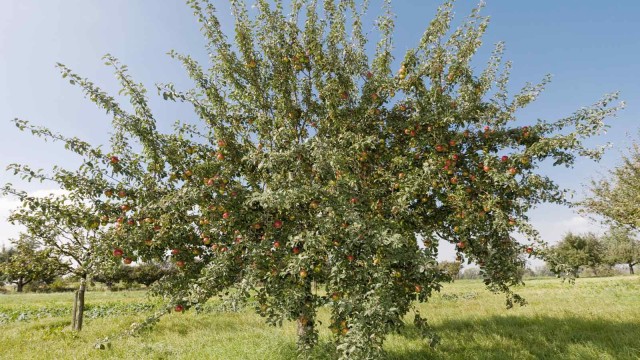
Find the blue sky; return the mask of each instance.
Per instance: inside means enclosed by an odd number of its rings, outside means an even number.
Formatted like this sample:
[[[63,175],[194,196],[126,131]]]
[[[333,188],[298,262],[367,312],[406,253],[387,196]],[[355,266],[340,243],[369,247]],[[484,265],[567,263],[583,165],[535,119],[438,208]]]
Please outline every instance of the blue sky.
[[[53,65],[60,61],[115,95],[118,88],[110,69],[102,65],[101,56],[109,52],[128,65],[134,78],[149,87],[156,116],[163,129],[178,119],[189,120],[195,118],[187,107],[163,101],[154,94],[153,85],[158,82],[174,82],[178,88],[188,88],[189,83],[180,66],[165,54],[171,49],[190,54],[205,63],[204,41],[189,8],[182,1],[124,0],[5,0],[0,3],[0,161],[0,168],[17,161],[48,169],[53,165],[74,165],[77,160],[56,144],[44,143],[18,131],[9,121],[17,116],[49,127],[67,135],[78,136],[95,143],[104,143],[108,136],[111,121],[88,100],[83,99],[80,91],[61,78]],[[553,82],[537,102],[521,113],[521,120],[557,119],[594,102],[605,93],[619,90],[627,105],[617,118],[610,120],[611,127],[606,135],[593,140],[593,145],[611,142],[613,146],[601,163],[580,160],[574,169],[544,167],[543,171],[557,179],[562,186],[576,190],[577,197],[583,196],[582,184],[617,163],[621,153],[638,134],[640,109],[640,60],[640,39],[637,35],[640,12],[640,2],[633,0],[604,1],[588,0],[550,0],[528,1],[489,0],[483,14],[491,16],[491,23],[475,63],[480,67],[497,41],[506,41],[505,58],[513,62],[511,85],[514,92],[527,81],[536,82],[549,73],[553,75]],[[439,2],[427,0],[395,0],[393,6],[396,15],[396,56],[401,57],[406,49],[414,45],[433,15]],[[562,207],[543,205],[531,214],[534,223],[548,241],[555,242],[567,231],[598,230],[598,226]],[[0,199],[0,243],[16,235],[18,230],[4,222],[10,207],[16,204],[9,199]],[[52,184],[23,184],[9,173],[0,172],[0,183],[13,182],[30,191],[41,193],[52,190]],[[232,24],[228,3],[217,1],[221,22],[228,30]],[[475,1],[459,1],[456,5],[457,23],[469,13]],[[378,0],[373,0],[371,12],[375,13]],[[442,256],[451,257],[453,251],[445,250]]]

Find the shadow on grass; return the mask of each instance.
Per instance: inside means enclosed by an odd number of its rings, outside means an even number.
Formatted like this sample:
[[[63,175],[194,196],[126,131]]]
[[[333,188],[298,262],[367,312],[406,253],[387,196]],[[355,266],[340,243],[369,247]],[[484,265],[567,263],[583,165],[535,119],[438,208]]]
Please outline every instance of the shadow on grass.
[[[517,358],[550,359],[585,358],[640,359],[640,323],[632,321],[624,322],[617,322],[601,319],[593,320],[576,317],[555,318],[546,316],[532,317],[506,316],[495,316],[487,319],[475,320],[451,320],[433,328],[443,341],[434,351],[426,346],[422,349],[406,348],[401,345],[388,351],[388,358],[396,360],[432,359],[511,359]],[[411,341],[419,341],[418,331],[411,325],[403,331],[402,336]]]

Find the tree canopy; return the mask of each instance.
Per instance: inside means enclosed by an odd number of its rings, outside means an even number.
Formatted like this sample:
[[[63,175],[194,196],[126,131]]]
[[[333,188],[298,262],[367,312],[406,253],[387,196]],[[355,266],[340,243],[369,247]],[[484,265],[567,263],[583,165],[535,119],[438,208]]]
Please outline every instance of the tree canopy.
[[[599,215],[603,217],[605,221],[617,226],[623,226],[635,230],[640,229],[640,185],[640,144],[634,143],[629,150],[628,155],[623,155],[621,164],[610,171],[609,176],[596,180],[592,180],[590,188],[591,193],[581,204],[586,212]]]

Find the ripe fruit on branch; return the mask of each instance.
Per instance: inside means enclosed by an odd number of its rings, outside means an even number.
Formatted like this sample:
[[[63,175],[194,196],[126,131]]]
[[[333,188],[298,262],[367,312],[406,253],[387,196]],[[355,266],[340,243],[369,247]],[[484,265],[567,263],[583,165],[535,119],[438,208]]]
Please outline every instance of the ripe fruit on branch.
[[[113,256],[117,257],[121,257],[124,253],[122,249],[120,248],[115,248],[113,251]]]
[[[126,212],[130,210],[131,209],[129,205],[125,204],[121,206],[121,210],[124,212]]]
[[[184,308],[182,305],[176,305],[174,308],[175,311],[177,312],[181,312],[185,309]]]
[[[183,268],[185,266],[185,262],[180,260],[178,261],[176,261],[176,266],[179,268]]]
[[[512,174],[512,176],[517,174],[517,169],[513,167],[512,167],[508,169],[508,172],[511,176]]]
[[[443,152],[445,149],[443,145],[438,144],[438,145],[435,146],[435,150],[438,152]]]
[[[527,247],[526,250],[527,253],[530,254],[533,252],[533,248],[531,247]]]
[[[358,200],[358,199],[354,197],[355,198],[351,198],[350,201],[351,204],[357,204]]]
[[[133,260],[129,257],[127,257],[123,259],[123,263],[127,265],[131,264]]]
[[[508,161],[509,157],[508,159],[508,156],[505,155],[501,157],[501,161],[504,162]]]
[[[216,158],[221,161],[224,160],[225,156],[224,158],[224,154],[220,153],[217,153]]]
[[[488,165],[484,165],[483,167],[483,171],[485,172],[489,172],[491,169]]]
[[[465,242],[461,241],[457,243],[456,246],[460,249],[464,249],[466,246]]]
[[[275,241],[273,244],[273,247],[277,249],[281,247],[279,246],[281,246],[279,241]]]
[[[210,238],[208,237],[204,237],[203,240],[202,240],[205,245],[209,245],[211,242]]]
[[[292,250],[293,254],[297,254],[296,255],[300,253],[300,251],[301,251],[299,247],[293,247]]]
[[[278,229],[282,228],[283,224],[284,223],[280,220],[276,220],[273,224],[273,227],[277,229]]]
[[[302,278],[306,278],[308,274],[306,270],[301,270],[299,273],[300,277]]]
[[[222,219],[227,219],[231,216],[230,215],[228,212],[224,212],[226,213],[223,213],[222,217],[224,218]]]
[[[126,195],[126,191],[122,190],[121,189],[118,193],[118,197],[122,198],[126,197],[127,193]]]
[[[113,190],[109,189],[104,192],[104,193],[106,197],[112,197],[114,193],[113,194]]]
[[[349,255],[348,254],[347,259],[349,262],[353,262],[355,259],[356,258],[352,255]]]
[[[175,248],[171,250],[171,254],[174,255],[176,255],[180,253],[180,250],[176,248]]]
[[[116,156],[111,156],[110,161],[111,164],[117,164],[119,162],[119,158]]]

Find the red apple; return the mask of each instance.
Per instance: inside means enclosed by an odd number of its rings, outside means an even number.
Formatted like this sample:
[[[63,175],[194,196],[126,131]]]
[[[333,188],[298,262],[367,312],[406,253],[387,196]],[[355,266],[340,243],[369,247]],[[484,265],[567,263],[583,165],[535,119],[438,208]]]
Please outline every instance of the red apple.
[[[456,141],[454,140],[450,140],[449,143],[450,146],[452,147],[456,146]]]
[[[121,206],[121,210],[124,212],[128,211],[130,210],[130,206],[126,204],[125,204]]]
[[[121,257],[124,253],[122,249],[120,248],[115,248],[113,251],[113,256],[117,257]]]
[[[530,254],[533,252],[533,248],[531,247],[527,247],[526,250],[527,253]]]
[[[209,237],[205,237],[203,238],[203,242],[205,245],[209,245],[211,241]]]
[[[224,212],[226,213],[223,213],[222,217],[224,218],[222,219],[227,219],[231,216],[230,215],[228,212]]]
[[[501,157],[501,161],[504,162],[508,161],[508,156],[505,155]]]
[[[351,198],[350,201],[351,204],[356,204],[358,201],[358,199],[354,197],[355,198]]]
[[[119,158],[116,156],[111,156],[110,160],[111,164],[117,164],[119,162]]]
[[[122,198],[126,197],[126,192],[124,190],[120,190],[118,193],[118,197]]]
[[[129,257],[127,257],[123,259],[123,263],[127,265],[131,264],[133,260]]]
[[[178,261],[176,261],[176,266],[179,268],[183,268],[185,266],[185,262],[180,260]]]
[[[306,278],[308,274],[306,270],[301,270],[299,273],[300,277],[302,278]]]
[[[513,176],[514,175],[518,174],[517,173],[517,169],[513,167],[511,167],[510,169],[509,167],[508,173]]]
[[[109,189],[104,192],[104,193],[106,197],[112,197],[113,195],[113,190]]]
[[[225,156],[224,158],[224,154],[220,153],[219,152],[216,156],[217,159],[221,161],[224,160]]]
[[[349,262],[353,262],[355,258],[353,255],[349,255],[348,254],[347,259]]]
[[[277,249],[281,246],[280,245],[279,241],[276,241],[273,243],[273,247]]]
[[[439,144],[435,146],[435,150],[438,152],[440,152],[444,151],[444,146]]]
[[[276,220],[273,224],[273,227],[277,229],[278,229],[282,228],[283,224],[284,223],[280,220]]]
[[[184,309],[185,308],[181,305],[176,305],[174,309],[177,312],[182,312]]]
[[[176,248],[175,248],[171,250],[171,254],[174,255],[176,255],[180,253],[180,250]]]
[[[483,171],[488,172],[492,169],[487,165],[484,165],[483,167]]]
[[[295,254],[299,254],[300,252],[300,248],[297,247],[293,247],[292,252]]]
[[[226,142],[224,140],[220,139],[217,143],[219,147],[224,147],[226,146]]]
[[[186,171],[185,169],[184,175],[187,177],[191,177],[193,175],[192,171],[187,169]]]

